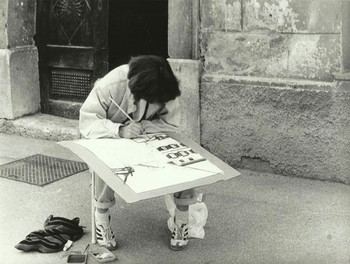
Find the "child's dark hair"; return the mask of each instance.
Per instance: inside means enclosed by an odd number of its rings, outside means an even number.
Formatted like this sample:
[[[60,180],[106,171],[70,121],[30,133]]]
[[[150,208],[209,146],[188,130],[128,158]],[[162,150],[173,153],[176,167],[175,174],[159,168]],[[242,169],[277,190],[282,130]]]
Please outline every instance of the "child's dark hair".
[[[163,59],[162,57],[151,55],[144,55],[140,56],[134,57],[129,61],[129,73],[128,71],[129,87],[132,94],[133,94],[136,101],[143,99],[151,103],[165,103],[170,101],[181,95],[179,88],[178,82],[167,60]]]

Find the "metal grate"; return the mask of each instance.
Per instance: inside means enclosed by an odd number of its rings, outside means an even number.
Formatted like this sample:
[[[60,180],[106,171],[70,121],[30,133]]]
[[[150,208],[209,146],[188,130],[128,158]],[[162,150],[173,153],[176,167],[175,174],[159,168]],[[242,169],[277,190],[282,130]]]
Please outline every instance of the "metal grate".
[[[50,93],[53,98],[61,98],[59,97],[68,98],[86,98],[90,91],[91,74],[90,72],[80,71],[65,70],[51,69],[51,86]]]
[[[58,180],[71,175],[84,171],[88,169],[88,167],[86,163],[56,158],[39,154],[5,164],[0,167],[0,177],[2,177],[31,184],[42,186]]]

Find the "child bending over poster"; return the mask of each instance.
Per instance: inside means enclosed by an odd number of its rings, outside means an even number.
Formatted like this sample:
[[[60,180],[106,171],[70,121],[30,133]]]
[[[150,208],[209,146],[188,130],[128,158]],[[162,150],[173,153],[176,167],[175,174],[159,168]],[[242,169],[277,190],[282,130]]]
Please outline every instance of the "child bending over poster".
[[[147,55],[132,58],[127,65],[118,66],[104,77],[96,82],[93,88],[80,110],[80,116],[79,125],[82,136],[86,138],[135,138],[143,134],[165,132],[175,132],[179,125],[179,105],[178,98],[181,94],[176,77],[174,75],[168,62],[162,57]],[[100,178],[96,176],[95,189],[95,205],[96,237],[99,244],[110,250],[114,250],[118,247],[111,227],[109,209],[115,202],[114,191]],[[170,241],[170,248],[174,250],[181,250],[187,246],[188,240],[188,233],[189,205],[195,203],[194,190],[190,189],[173,194],[176,206],[175,213],[175,220]]]

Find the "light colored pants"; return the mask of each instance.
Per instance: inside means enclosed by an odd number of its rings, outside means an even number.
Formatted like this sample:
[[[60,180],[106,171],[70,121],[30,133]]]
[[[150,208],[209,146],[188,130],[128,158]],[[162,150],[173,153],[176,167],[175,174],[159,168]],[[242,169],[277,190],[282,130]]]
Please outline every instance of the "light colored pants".
[[[94,190],[95,198],[95,207],[98,208],[103,209],[107,209],[111,207],[115,204],[115,199],[114,192],[97,174],[95,177],[95,192]],[[177,204],[178,199],[189,199],[194,197],[194,189],[188,189],[190,190],[185,190],[174,194],[175,200],[175,204]],[[182,206],[184,205],[179,205],[181,206],[177,206],[180,210],[184,210],[188,209],[188,205]]]
[[[115,199],[114,192],[97,174],[95,177],[95,192],[94,190],[95,198],[95,207],[98,208],[103,209],[107,209],[111,207],[115,204]]]

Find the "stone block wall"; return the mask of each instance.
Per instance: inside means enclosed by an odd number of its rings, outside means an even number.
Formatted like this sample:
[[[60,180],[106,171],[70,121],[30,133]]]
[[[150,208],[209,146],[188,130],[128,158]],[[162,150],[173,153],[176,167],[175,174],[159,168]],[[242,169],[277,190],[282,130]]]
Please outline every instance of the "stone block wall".
[[[202,20],[201,34],[202,36],[201,47],[205,60],[204,70],[208,73],[277,78],[291,78],[328,81],[333,81],[332,72],[339,70],[341,59],[341,0],[330,1],[322,0],[318,1],[308,0],[271,0],[267,1],[259,0],[233,0],[229,1],[221,0],[210,0],[202,2],[201,14]]]
[[[34,44],[36,1],[32,0],[27,1],[21,0],[5,0],[0,2],[0,78],[0,91],[1,95],[0,102],[0,118],[13,119],[25,115],[38,112],[40,107],[40,97],[38,63],[38,54],[37,49]]]
[[[168,59],[174,73],[179,82],[179,86],[181,91],[181,95],[179,99],[180,103],[180,133],[186,135],[190,138],[197,143],[200,143],[200,107],[199,90],[200,68],[201,65],[199,60],[177,59]]]
[[[350,183],[350,89],[349,82],[338,83],[334,80],[333,73],[342,70],[341,1],[311,0],[210,0],[201,2],[201,55],[203,59],[203,72],[201,87],[201,143],[212,152],[234,166],[253,167],[258,163],[257,168],[294,176],[331,180]]]

